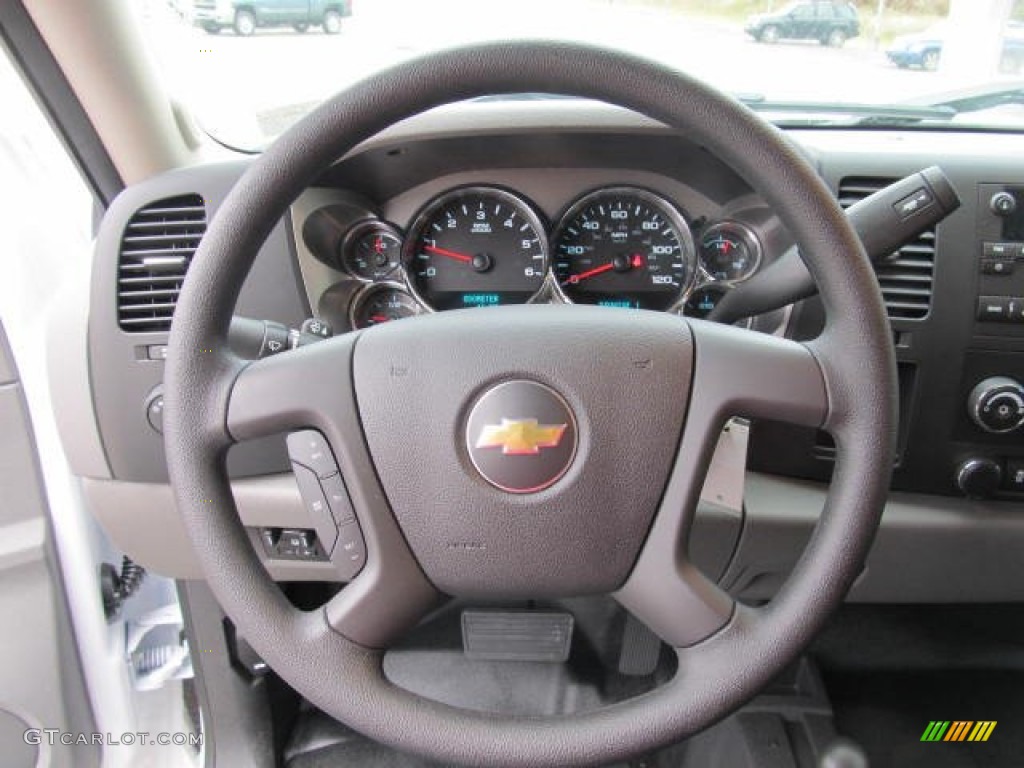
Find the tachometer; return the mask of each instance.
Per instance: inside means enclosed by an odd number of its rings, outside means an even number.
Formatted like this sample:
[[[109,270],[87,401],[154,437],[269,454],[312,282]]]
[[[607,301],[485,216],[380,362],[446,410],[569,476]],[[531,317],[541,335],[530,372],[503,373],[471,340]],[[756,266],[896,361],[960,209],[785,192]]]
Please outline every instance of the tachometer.
[[[612,306],[666,310],[678,301],[692,282],[695,272],[695,250],[690,232],[681,214],[666,200],[645,190],[629,187],[601,189],[587,195],[575,203],[564,216],[554,239],[554,274],[563,292],[573,302]]]
[[[542,288],[547,268],[547,244],[542,223],[528,202],[504,190],[490,187],[465,187],[448,192],[430,203],[416,218],[410,230],[403,253],[409,286],[422,302],[438,310],[523,303],[532,299]]]

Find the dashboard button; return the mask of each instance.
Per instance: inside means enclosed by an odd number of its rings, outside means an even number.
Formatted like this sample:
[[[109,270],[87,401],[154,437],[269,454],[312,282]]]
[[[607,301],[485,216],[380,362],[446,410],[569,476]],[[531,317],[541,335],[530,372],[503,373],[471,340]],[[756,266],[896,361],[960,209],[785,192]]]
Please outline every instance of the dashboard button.
[[[1002,296],[982,296],[978,298],[976,318],[982,321],[1003,321],[1008,319],[1008,297]]]
[[[983,242],[983,257],[986,259],[1014,259],[1021,255],[1021,244],[1005,242]]]
[[[1020,459],[1008,459],[1006,465],[1006,475],[1004,481],[1005,487],[1010,490],[1016,492],[1024,492],[1024,460]]]
[[[1007,297],[1006,302],[1006,321],[1017,323],[1024,323],[1024,298],[1016,297]]]
[[[998,489],[1002,476],[1002,468],[998,461],[988,458],[972,458],[963,462],[957,469],[956,480],[957,487],[969,498],[984,499],[993,495]]]
[[[162,434],[163,430],[163,423],[164,399],[162,394],[159,393],[149,399],[146,406],[146,416],[150,427],[158,433]]]
[[[1001,191],[994,194],[991,198],[989,203],[991,211],[998,216],[1006,217],[1014,213],[1017,207],[1017,201],[1014,195],[1006,191]]]
[[[311,470],[320,478],[329,477],[339,471],[327,440],[318,432],[314,430],[306,430],[289,434],[286,440],[289,456],[292,462],[303,466]]]
[[[998,259],[984,259],[980,262],[980,266],[982,274],[1001,276],[1007,276],[1013,273],[1015,265],[1015,260],[1010,258],[1000,258]]]
[[[968,412],[973,421],[984,430],[993,433],[1004,433],[1013,431],[1024,425],[1024,386],[1014,379],[1004,376],[994,376],[979,382],[972,390],[968,398]]]

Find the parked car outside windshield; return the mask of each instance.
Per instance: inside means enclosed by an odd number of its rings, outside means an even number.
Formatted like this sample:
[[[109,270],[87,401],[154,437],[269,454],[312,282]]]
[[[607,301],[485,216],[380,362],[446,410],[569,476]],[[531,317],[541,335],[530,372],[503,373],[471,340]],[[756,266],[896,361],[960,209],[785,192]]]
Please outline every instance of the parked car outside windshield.
[[[856,8],[849,2],[814,1],[791,3],[776,13],[760,14],[750,17],[745,26],[745,31],[756,40],[765,43],[775,43],[782,39],[797,40],[813,40],[832,47],[840,47],[848,40],[860,35],[860,23]]]

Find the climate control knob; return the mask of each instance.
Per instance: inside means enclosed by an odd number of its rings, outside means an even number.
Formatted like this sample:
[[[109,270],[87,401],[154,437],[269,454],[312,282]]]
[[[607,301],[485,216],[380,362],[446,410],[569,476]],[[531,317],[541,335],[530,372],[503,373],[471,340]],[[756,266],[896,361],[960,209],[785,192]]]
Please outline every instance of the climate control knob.
[[[968,412],[973,421],[981,428],[991,433],[1006,433],[1014,431],[1024,425],[1024,386],[1014,379],[1003,376],[989,377],[978,383],[971,392],[968,399]]]
[[[989,203],[991,211],[998,216],[1003,217],[1007,217],[1011,215],[1016,211],[1017,205],[1017,198],[1012,194],[1005,191],[1001,191],[994,194],[991,198]]]
[[[999,488],[1002,477],[1002,468],[998,462],[989,458],[971,458],[964,461],[957,469],[956,478],[957,487],[969,498],[982,499],[992,496]]]

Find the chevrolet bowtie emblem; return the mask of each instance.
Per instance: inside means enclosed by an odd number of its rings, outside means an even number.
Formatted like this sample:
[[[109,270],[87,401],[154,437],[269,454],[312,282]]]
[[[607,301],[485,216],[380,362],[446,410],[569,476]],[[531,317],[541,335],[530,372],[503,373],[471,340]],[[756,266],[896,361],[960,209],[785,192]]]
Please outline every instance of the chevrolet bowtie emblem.
[[[539,424],[537,419],[503,419],[500,425],[484,425],[475,446],[477,448],[492,448],[501,447],[503,455],[537,455],[541,448],[552,448],[558,446],[567,427],[567,424]]]

